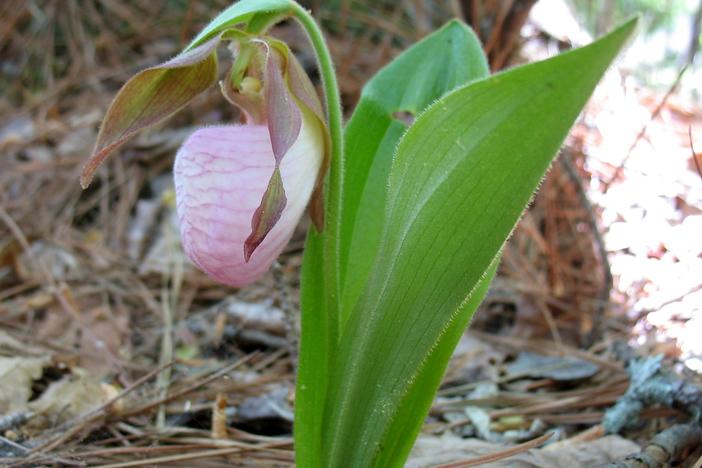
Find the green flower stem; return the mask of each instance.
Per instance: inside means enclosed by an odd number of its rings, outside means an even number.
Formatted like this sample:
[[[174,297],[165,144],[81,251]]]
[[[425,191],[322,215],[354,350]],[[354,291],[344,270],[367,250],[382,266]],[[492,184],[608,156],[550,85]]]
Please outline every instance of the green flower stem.
[[[343,179],[342,175],[344,154],[343,145],[343,134],[342,113],[339,89],[330,53],[327,47],[321,30],[309,12],[295,2],[291,0],[292,13],[306,31],[315,51],[325,94],[326,107],[331,139],[331,152],[330,171],[326,195],[325,212],[324,257],[324,273],[327,291],[328,311],[334,311],[335,317],[330,317],[333,323],[338,323],[337,317],[340,309],[338,305],[340,290],[338,270],[339,248],[339,242],[341,198]]]

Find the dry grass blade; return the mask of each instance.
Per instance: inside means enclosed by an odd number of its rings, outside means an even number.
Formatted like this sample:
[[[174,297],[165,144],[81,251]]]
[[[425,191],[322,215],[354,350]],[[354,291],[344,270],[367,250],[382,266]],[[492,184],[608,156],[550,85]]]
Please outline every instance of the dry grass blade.
[[[152,378],[167,368],[170,368],[175,362],[169,362],[151,371],[136,381],[131,385],[99,407],[88,413],[76,420],[70,422],[61,430],[66,431],[36,447],[31,452],[31,456],[36,457],[55,449],[83,430],[93,421],[107,413],[108,409],[121,399],[125,397]]]
[[[272,444],[263,444],[246,448],[241,447],[220,449],[208,450],[187,454],[158,457],[144,459],[132,461],[101,465],[96,465],[102,468],[120,468],[150,465],[155,465],[178,462],[200,460],[208,458],[219,457],[235,454],[247,451],[262,451],[284,445],[282,444],[270,443]]]
[[[547,442],[555,433],[547,433],[535,439],[496,453],[475,457],[470,459],[436,466],[435,468],[463,468],[481,465],[507,459],[513,456],[540,446]]]
[[[156,400],[144,405],[128,411],[124,416],[130,416],[139,414],[154,407],[174,400],[190,393],[197,389],[222,377],[233,370],[249,361],[255,357],[258,353],[252,353],[243,358],[220,369],[209,376],[188,386],[185,388],[174,392],[168,395],[160,397]]]
[[[576,357],[596,364],[613,371],[623,372],[624,368],[622,363],[599,357],[586,351],[564,345],[558,346],[545,340],[532,340],[515,337],[502,337],[491,335],[476,331],[471,330],[469,333],[487,341],[497,343],[519,349],[529,349],[551,355],[571,355]]]

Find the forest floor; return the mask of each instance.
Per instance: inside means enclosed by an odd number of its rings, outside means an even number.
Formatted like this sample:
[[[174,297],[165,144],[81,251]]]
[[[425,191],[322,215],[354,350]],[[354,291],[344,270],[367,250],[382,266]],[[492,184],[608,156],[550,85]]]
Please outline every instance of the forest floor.
[[[233,120],[237,115],[214,90],[200,97],[181,114],[133,139],[99,171],[90,189],[81,191],[77,175],[91,151],[102,116],[116,90],[133,72],[171,57],[221,5],[167,9],[164,2],[8,2],[0,6],[0,50],[3,54],[0,111],[0,466],[290,466],[294,460],[292,437],[299,275],[305,228],[304,224],[270,273],[250,288],[236,290],[216,284],[192,267],[181,251],[174,211],[171,165],[177,147],[197,125]],[[676,92],[654,91],[639,84],[628,71],[614,69],[600,85],[506,249],[499,275],[456,351],[408,466],[599,466],[638,452],[668,455],[674,466],[702,466],[702,432],[694,419],[702,405],[702,242],[702,177],[691,145],[702,147],[702,109]],[[351,110],[364,80],[422,33],[408,25],[395,27],[376,18],[380,29],[354,35],[341,28],[330,38],[347,110]],[[304,37],[289,24],[275,32],[295,46],[303,63],[313,63],[304,50]]]

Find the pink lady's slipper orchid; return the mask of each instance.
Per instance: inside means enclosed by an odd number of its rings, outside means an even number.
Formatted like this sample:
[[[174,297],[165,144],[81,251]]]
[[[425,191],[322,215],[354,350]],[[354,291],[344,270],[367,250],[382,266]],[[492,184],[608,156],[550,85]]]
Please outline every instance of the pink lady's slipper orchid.
[[[188,257],[203,271],[217,281],[237,287],[252,283],[262,276],[285,247],[311,198],[310,214],[318,230],[322,225],[321,197],[323,176],[327,165],[328,135],[321,104],[309,79],[285,44],[269,38],[243,41],[237,50],[238,57],[228,78],[220,83],[224,97],[242,110],[246,124],[212,126],[196,130],[177,152],[174,170],[177,209],[183,246]],[[83,173],[82,182],[86,186],[97,167],[108,154],[138,131],[168,116],[209,86],[218,73],[214,51],[222,35],[161,65],[144,71],[132,78],[122,89],[111,105],[100,132],[95,150]],[[148,101],[145,110],[138,105]]]
[[[246,241],[252,235],[252,222],[276,167],[268,126],[261,125],[217,126],[197,130],[183,145],[178,152],[174,168],[177,206],[182,242],[186,253],[195,264],[215,280],[234,286],[248,285],[264,274],[289,241],[315,186],[315,176],[322,166],[325,139],[322,128],[314,117],[303,116],[299,135],[279,165],[280,177],[288,200],[277,221],[246,261],[245,254]]]

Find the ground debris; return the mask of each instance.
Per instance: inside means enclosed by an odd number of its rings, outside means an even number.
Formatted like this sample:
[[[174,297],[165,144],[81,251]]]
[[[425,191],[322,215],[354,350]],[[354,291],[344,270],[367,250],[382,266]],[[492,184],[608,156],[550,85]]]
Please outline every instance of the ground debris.
[[[628,456],[619,461],[612,462],[601,466],[601,468],[660,468],[670,466],[686,459],[690,453],[702,447],[702,430],[698,424],[689,424],[685,425],[675,425],[656,435],[649,444],[644,447],[642,451]]]
[[[570,381],[588,378],[594,376],[599,370],[598,366],[590,362],[568,356],[564,357],[544,356],[528,352],[521,352],[516,360],[506,366],[510,374],[521,374],[526,377],[537,378],[548,378],[558,381]]]
[[[636,425],[639,421],[639,416],[643,409],[658,405],[670,408],[680,409],[690,415],[693,421],[699,421],[702,416],[702,388],[665,370],[663,363],[663,355],[659,356],[635,359],[629,362],[627,371],[630,376],[630,384],[626,393],[618,400],[616,404],[605,413],[603,422],[605,429],[608,433],[618,433],[624,429]]]
[[[46,358],[0,357],[0,414],[6,415],[19,413],[28,410],[27,405],[32,395],[32,382],[40,378],[44,368],[50,361]]]
[[[279,418],[288,422],[292,423],[294,418],[292,409],[289,403],[290,389],[283,386],[279,386],[262,395],[247,398],[236,408],[231,417],[233,421],[244,422],[249,422],[262,419],[272,419]]]
[[[24,357],[8,358],[0,357],[0,414],[4,415],[0,420],[0,431],[19,429],[25,437],[31,434],[37,434],[46,429],[74,418],[100,405],[110,397],[110,387],[101,383],[84,370],[54,363],[47,357],[42,358]]]
[[[33,140],[36,135],[36,127],[33,120],[25,116],[18,116],[4,123],[0,128],[0,149],[3,149],[11,145],[18,145],[25,144]]]
[[[548,445],[543,448],[530,450],[504,460],[476,465],[468,465],[456,464],[456,466],[480,466],[496,468],[500,467],[521,468],[537,467],[542,468],[588,468],[635,452],[640,448],[634,443],[618,436],[607,436],[592,441],[570,444],[552,448]],[[440,464],[449,464],[458,460],[468,460],[472,458],[493,453],[498,453],[509,447],[502,444],[491,443],[476,439],[465,439],[450,434],[446,434],[435,439],[421,435],[406,466],[413,468],[421,468],[433,466]]]
[[[0,433],[4,433],[6,431],[11,430],[24,424],[35,414],[30,411],[19,411],[0,417]]]

